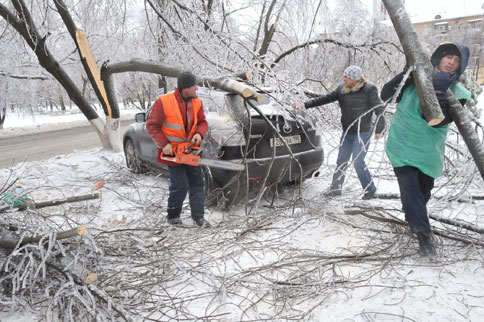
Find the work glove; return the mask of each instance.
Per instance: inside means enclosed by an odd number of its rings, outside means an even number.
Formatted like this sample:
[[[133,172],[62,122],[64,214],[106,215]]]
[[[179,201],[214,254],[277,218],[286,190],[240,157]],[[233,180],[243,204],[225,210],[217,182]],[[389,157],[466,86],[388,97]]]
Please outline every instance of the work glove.
[[[449,72],[440,72],[436,73],[433,81],[433,85],[436,92],[441,92],[439,93],[445,94],[450,85],[451,81],[451,73]]]

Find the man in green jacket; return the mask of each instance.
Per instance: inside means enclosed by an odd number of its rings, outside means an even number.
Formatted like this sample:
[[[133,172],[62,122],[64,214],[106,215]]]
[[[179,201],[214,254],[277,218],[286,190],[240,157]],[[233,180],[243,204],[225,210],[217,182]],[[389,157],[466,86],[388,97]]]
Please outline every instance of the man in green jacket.
[[[391,124],[386,145],[386,153],[391,162],[399,184],[402,207],[411,231],[417,235],[420,252],[423,256],[433,256],[437,254],[432,239],[432,235],[426,205],[431,195],[435,178],[439,177],[443,170],[445,143],[450,124],[453,120],[449,111],[449,106],[445,94],[449,88],[463,105],[471,97],[470,92],[459,83],[459,78],[463,73],[467,65],[470,54],[468,46],[458,43],[446,43],[438,47],[431,56],[431,62],[436,72],[433,82],[434,88],[441,108],[445,118],[439,125],[433,126],[428,125],[423,115],[418,94],[412,79],[408,79],[397,99],[398,105]],[[387,100],[392,97],[403,78],[402,72],[383,87],[381,94],[382,100]]]

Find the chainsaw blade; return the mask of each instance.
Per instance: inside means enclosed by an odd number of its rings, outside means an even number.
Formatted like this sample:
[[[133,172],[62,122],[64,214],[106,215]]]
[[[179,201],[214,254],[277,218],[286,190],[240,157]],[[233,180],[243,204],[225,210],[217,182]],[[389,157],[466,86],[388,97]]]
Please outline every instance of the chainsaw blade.
[[[240,163],[237,163],[229,161],[222,160],[206,159],[201,158],[200,160],[200,164],[203,165],[210,167],[214,167],[229,170],[238,171],[242,171],[245,169],[245,165]]]
[[[208,159],[200,158],[191,154],[181,154],[177,156],[165,156],[161,155],[160,159],[176,163],[183,164],[187,164],[191,166],[205,165],[206,166],[235,171],[242,171],[245,169],[245,165],[240,163],[231,162],[231,161],[220,160]]]

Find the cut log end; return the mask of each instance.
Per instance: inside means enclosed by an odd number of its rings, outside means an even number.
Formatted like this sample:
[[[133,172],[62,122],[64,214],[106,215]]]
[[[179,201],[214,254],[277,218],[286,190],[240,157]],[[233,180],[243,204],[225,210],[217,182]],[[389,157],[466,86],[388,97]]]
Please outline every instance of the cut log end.
[[[242,80],[249,81],[251,80],[251,76],[249,72],[244,71],[240,71],[232,75],[233,77],[238,78]]]
[[[93,272],[92,272],[90,273],[89,273],[85,279],[85,284],[87,284],[88,285],[93,283],[97,281],[98,277],[97,273]]]
[[[440,124],[444,119],[444,117],[437,117],[439,118],[434,118],[428,121],[427,124],[430,126],[434,126]]]
[[[85,226],[81,226],[77,228],[77,231],[78,235],[83,236],[84,236],[87,231],[87,228]]]
[[[242,96],[246,98],[248,98],[252,96],[253,96],[254,92],[251,89],[247,88],[245,89],[243,89],[242,92]]]

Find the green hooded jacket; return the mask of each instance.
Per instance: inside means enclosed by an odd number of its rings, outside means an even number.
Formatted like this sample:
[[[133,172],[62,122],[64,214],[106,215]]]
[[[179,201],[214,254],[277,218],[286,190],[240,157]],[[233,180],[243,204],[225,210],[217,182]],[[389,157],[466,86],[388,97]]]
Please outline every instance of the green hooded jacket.
[[[386,153],[393,167],[412,166],[417,168],[428,176],[436,178],[440,176],[443,170],[445,143],[450,124],[440,127],[433,127],[429,126],[423,116],[419,97],[415,85],[410,85],[405,91],[393,117],[386,145]],[[450,89],[458,99],[471,99],[471,93],[459,83],[450,84]]]

